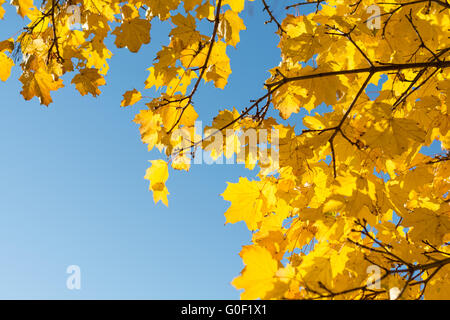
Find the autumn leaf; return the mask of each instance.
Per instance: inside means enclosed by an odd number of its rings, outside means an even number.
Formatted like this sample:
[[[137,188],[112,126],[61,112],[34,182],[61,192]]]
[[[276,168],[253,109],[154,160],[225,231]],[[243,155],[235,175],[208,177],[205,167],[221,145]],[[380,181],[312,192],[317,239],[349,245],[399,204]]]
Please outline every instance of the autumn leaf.
[[[149,11],[149,15],[153,16],[157,16],[159,19],[164,20],[168,19],[170,16],[170,11],[174,10],[178,7],[179,3],[179,0],[147,0],[148,5],[150,9]]]
[[[244,8],[245,2],[245,0],[223,0],[223,5],[229,5],[233,11],[240,13]]]
[[[193,10],[196,6],[201,4],[202,2],[202,0],[185,0],[184,3],[184,8],[186,12]]]
[[[217,42],[214,46],[212,51],[210,60],[210,64],[207,69],[205,76],[205,81],[213,81],[216,87],[219,88],[224,89],[228,81],[228,78],[231,73],[230,61],[226,53],[226,44],[222,42]]]
[[[209,2],[205,2],[196,10],[197,12],[197,13],[196,17],[201,20],[205,18],[211,21],[214,20],[214,6],[212,6]]]
[[[9,78],[11,72],[11,68],[14,66],[14,62],[6,53],[5,55],[5,51],[10,51],[8,52],[12,53],[14,49],[14,41],[11,39],[3,41],[0,42],[0,80],[5,81]]]
[[[12,39],[7,39],[9,40],[0,41],[0,52],[9,51],[11,54],[14,50],[14,40]]]
[[[37,10],[37,9],[34,5],[32,0],[11,0],[11,4],[15,6],[17,10],[17,13],[23,18],[26,16],[30,16],[28,17],[32,18],[35,16],[33,15]]]
[[[406,151],[413,142],[424,142],[426,134],[425,130],[421,129],[415,121],[409,119],[395,118],[387,118],[382,120],[378,120],[374,125],[373,130],[365,134],[363,138],[366,144],[373,148],[377,147],[382,149],[390,155],[399,155]]]
[[[178,14],[172,18],[172,22],[177,26],[171,30],[170,35],[175,37],[181,41],[182,41],[185,46],[187,46],[194,43],[198,43],[201,39],[201,35],[196,29],[196,25],[195,18],[189,14],[185,18],[182,14]]]

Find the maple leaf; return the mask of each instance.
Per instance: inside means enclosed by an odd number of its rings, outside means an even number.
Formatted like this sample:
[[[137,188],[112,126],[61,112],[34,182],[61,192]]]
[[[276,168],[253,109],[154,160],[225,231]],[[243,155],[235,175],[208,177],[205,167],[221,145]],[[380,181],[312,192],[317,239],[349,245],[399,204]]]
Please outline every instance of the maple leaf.
[[[76,88],[83,96],[89,93],[95,97],[101,93],[98,87],[106,84],[105,80],[102,75],[100,75],[98,69],[89,68],[91,69],[82,69],[79,74],[78,74],[73,78],[71,83],[75,84]]]
[[[124,107],[133,105],[142,99],[142,95],[141,92],[140,92],[135,89],[131,90],[133,91],[128,91],[122,96],[124,97],[121,104],[121,107]]]
[[[5,53],[1,52],[0,53],[0,80],[5,81],[9,78],[11,72],[11,68],[14,66],[14,63],[12,59],[8,57]]]
[[[202,2],[202,0],[185,0],[184,3],[184,8],[186,12],[193,10],[196,6],[201,4]]]
[[[412,142],[424,142],[426,132],[418,126],[417,122],[409,119],[395,118],[390,118],[388,119],[378,120],[374,125],[374,130],[370,131],[363,136],[365,143],[373,148],[380,148],[390,155],[399,155],[406,151]]]
[[[169,193],[165,185],[165,183],[169,176],[168,171],[167,163],[162,160],[153,160],[149,162],[153,165],[146,171],[145,179],[150,180],[150,189],[153,193],[153,197],[156,204],[161,201],[168,207],[168,201],[167,196]]]
[[[211,55],[210,59],[210,63],[207,69],[205,76],[205,81],[210,81],[212,80],[217,88],[224,89],[228,81],[228,78],[231,73],[230,61],[226,53],[226,44],[223,42],[217,42],[214,46]]]
[[[430,278],[425,293],[425,298],[428,300],[450,300],[450,286],[441,284],[447,284],[450,280],[450,266],[448,265],[443,268],[442,272],[439,273],[436,278]],[[428,272],[428,278],[432,273],[433,272]]]
[[[200,20],[205,18],[211,21],[214,20],[214,6],[213,6],[208,2],[206,2],[200,6],[196,11],[197,11],[196,17]]]
[[[9,51],[11,53],[13,52],[14,48],[14,40],[12,39],[7,39],[9,40],[0,41],[0,52]]]
[[[83,44],[83,48],[80,53],[82,57],[86,60],[86,68],[93,68],[98,69],[100,74],[106,75],[109,69],[109,66],[106,59],[110,59],[112,56],[111,52],[106,46],[103,42],[98,39],[94,39],[93,41]]]
[[[1,41],[0,44],[0,80],[5,81],[9,78],[11,72],[11,68],[14,66],[14,62],[9,56],[4,53],[6,51],[10,51],[8,52],[12,53],[14,49],[14,41],[10,39],[9,40]]]
[[[175,10],[179,5],[180,1],[176,0],[145,0],[148,5],[150,9],[148,14],[151,16],[157,16],[159,19],[164,20],[168,19],[170,16],[170,11]]]
[[[164,86],[165,82],[164,79],[164,75],[160,74],[157,74],[157,73],[154,67],[151,67],[147,69],[150,73],[148,77],[145,82],[145,88],[148,89],[154,86],[158,89],[163,86]]]
[[[227,223],[235,223],[242,220],[246,223],[249,230],[254,230],[258,229],[258,223],[262,220],[265,209],[276,203],[271,192],[273,190],[271,185],[260,181],[250,181],[245,178],[240,178],[238,183],[234,184],[229,184],[222,196],[225,200],[232,202],[230,208],[226,211],[225,215],[227,219]]]
[[[124,21],[122,25],[116,27],[112,34],[116,35],[115,45],[119,48],[127,47],[130,51],[135,53],[138,52],[142,45],[150,43],[150,31],[151,25],[149,21],[145,19],[136,18]]]
[[[266,294],[274,288],[274,277],[278,269],[278,263],[271,255],[269,251],[264,248],[257,246],[244,246],[240,254],[246,267],[244,269],[240,277],[235,278],[232,282],[232,285],[239,289],[246,289],[241,295],[241,299],[251,299],[264,298]]]
[[[412,227],[412,229],[409,233],[412,239],[418,242],[426,240],[433,244],[438,245],[442,244],[445,236],[450,233],[450,211],[436,212],[428,209],[418,208],[412,213],[404,215],[404,225],[407,227]]]
[[[4,17],[5,11],[3,7],[2,6],[5,1],[6,0],[0,0],[0,19],[3,19]]]
[[[184,46],[187,46],[194,43],[198,43],[201,39],[200,33],[196,29],[196,25],[195,18],[189,14],[185,18],[182,14],[178,14],[172,17],[172,22],[177,26],[171,30],[170,35],[175,37],[182,41]]]
[[[287,119],[294,113],[299,112],[301,106],[300,103],[300,98],[302,95],[306,95],[307,90],[300,88],[300,89],[293,87],[287,87],[277,91],[273,99],[275,107],[280,110],[280,114],[283,119]]]
[[[229,5],[233,11],[237,12],[241,12],[244,8],[245,4],[245,0],[223,0],[223,5]],[[252,1],[254,0],[250,0]]]
[[[150,110],[142,110],[135,116],[134,122],[140,124],[140,128],[141,138],[144,143],[148,144],[148,149],[152,150],[155,145],[158,141],[161,130],[161,124],[162,120],[160,115],[156,114]]]
[[[19,80],[22,82],[23,86],[21,93],[26,100],[29,100],[36,96],[39,98],[41,104],[48,106],[52,101],[52,99],[50,95],[50,91],[55,91],[60,88],[64,87],[62,79],[55,79],[53,75],[46,72],[45,70],[40,69],[35,72],[29,72],[23,73]]]
[[[382,14],[387,16],[378,27],[367,23],[372,19],[365,5],[350,6],[344,1],[309,3],[315,8],[310,14],[278,16],[273,10],[274,5],[263,0],[265,19],[273,28],[261,26],[260,40],[269,45],[268,37],[278,37],[279,63],[268,70],[269,78],[258,80],[264,89],[263,95],[249,98],[250,104],[218,111],[202,137],[196,132],[196,121],[204,112],[199,96],[205,82],[212,82],[217,89],[225,90],[232,72],[229,50],[241,41],[241,31],[246,29],[245,20],[239,16],[245,6],[245,0],[206,1],[202,0],[151,0],[123,2],[116,0],[85,0],[73,3],[81,9],[79,20],[82,30],[71,30],[72,12],[67,12],[65,3],[44,1],[36,7],[32,0],[11,0],[19,16],[30,21],[20,34],[0,43],[0,81],[10,78],[15,57],[21,58],[22,95],[27,101],[37,96],[45,106],[52,102],[51,92],[63,87],[62,78],[66,73],[78,70],[72,81],[81,95],[99,96],[99,87],[106,84],[113,34],[115,46],[136,53],[150,41],[151,21],[161,23],[158,32],[167,32],[167,43],[162,44],[153,62],[145,66],[150,73],[142,86],[124,93],[120,106],[131,106],[141,101],[148,108],[138,111],[133,121],[139,126],[142,141],[152,151],[154,147],[169,160],[153,160],[145,175],[154,200],[168,205],[168,163],[173,169],[188,171],[196,150],[203,149],[215,160],[223,155],[258,171],[254,181],[241,177],[237,183],[229,183],[221,197],[232,203],[225,213],[226,223],[244,222],[252,232],[250,245],[244,247],[241,256],[246,266],[233,285],[244,291],[240,297],[247,299],[390,299],[392,286],[401,288],[397,293],[401,299],[436,299],[448,297],[450,223],[449,204],[450,90],[450,48],[448,3],[441,1],[397,1],[397,5],[379,3]],[[378,290],[369,289],[367,268],[377,266],[386,273]],[[221,103],[212,99],[208,105],[208,112]],[[155,89],[156,98],[142,90]],[[5,13],[0,0],[0,20]],[[435,152],[434,143],[443,149]],[[255,78],[248,73],[246,82]],[[251,58],[261,53],[253,51]]]
[[[17,12],[23,19],[25,16],[29,16],[30,18],[34,18],[34,14],[38,11],[36,7],[34,6],[33,1],[34,0],[11,0],[11,4],[15,6],[17,10]]]
[[[101,16],[101,18],[105,18],[109,21],[114,21],[115,18],[114,15],[120,13],[119,1],[113,0],[87,0],[82,2],[86,9],[95,14],[97,19]]]
[[[314,288],[321,286],[317,283],[322,283],[325,287],[330,287],[333,279],[332,274],[332,270],[331,259],[329,256],[330,250],[325,244],[319,245],[320,246],[316,246],[313,251],[303,258],[301,263],[299,267],[299,272],[303,281],[304,281],[307,286],[314,286]]]

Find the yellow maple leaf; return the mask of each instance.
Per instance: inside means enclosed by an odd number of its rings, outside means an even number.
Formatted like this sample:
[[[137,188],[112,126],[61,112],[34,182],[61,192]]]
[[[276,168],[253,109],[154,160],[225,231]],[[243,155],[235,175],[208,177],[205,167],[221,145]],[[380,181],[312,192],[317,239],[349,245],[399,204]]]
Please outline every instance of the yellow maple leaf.
[[[172,17],[172,22],[177,26],[171,30],[170,35],[177,38],[178,40],[182,41],[183,45],[187,46],[194,43],[197,44],[201,39],[200,32],[196,30],[196,24],[195,19],[192,15],[188,14],[186,17],[181,14],[176,14],[178,15]]]
[[[276,91],[273,97],[273,101],[275,108],[279,110],[280,114],[283,119],[288,119],[292,113],[298,113],[301,107],[300,102],[301,95],[306,93],[305,89],[298,88],[294,86],[287,86]]]
[[[14,61],[7,55],[3,52],[8,51],[12,53],[14,49],[14,40],[12,39],[7,39],[9,40],[1,41],[0,44],[0,80],[2,81],[6,81],[9,77],[11,73],[11,69],[14,65]],[[0,16],[1,14],[1,6],[0,8]]]
[[[152,164],[150,168],[148,168],[144,179],[150,180],[150,184],[149,188],[153,193],[154,202],[157,203],[161,200],[168,207],[168,201],[167,196],[169,193],[165,184],[169,176],[167,163],[162,160],[152,160],[151,163]]]
[[[317,245],[316,245],[313,251],[304,256],[302,261],[299,267],[299,273],[302,279],[306,284],[306,285],[315,288],[317,292],[320,287],[319,282],[328,288],[332,287],[332,272],[331,258],[329,255],[331,250],[326,242],[321,242]]]
[[[416,208],[413,213],[403,214],[404,221],[403,225],[407,227],[413,227],[407,234],[415,241],[421,242],[423,240],[427,240],[437,246],[441,245],[445,236],[450,233],[450,211],[436,212],[423,208]]]
[[[5,53],[1,52],[0,53],[0,80],[5,81],[9,78],[11,72],[11,68],[14,66],[14,63],[12,59],[8,57]]]
[[[9,56],[4,53],[4,51],[7,51],[12,52],[14,49],[14,41],[11,39],[3,41],[0,42],[0,80],[5,81],[9,78],[11,71],[12,66],[14,66],[14,62],[13,61]],[[0,9],[1,11],[1,6]]]
[[[105,80],[102,75],[100,75],[98,70],[92,68],[86,69],[86,68],[79,71],[81,72],[73,78],[71,83],[75,84],[76,88],[83,96],[89,93],[95,97],[101,93],[98,87],[106,84]]]
[[[52,101],[52,99],[50,95],[50,91],[55,91],[60,88],[64,87],[62,79],[55,79],[53,75],[48,73],[43,69],[39,69],[35,72],[28,71],[23,73],[19,80],[22,82],[23,86],[21,93],[26,100],[29,100],[36,96],[39,98],[41,104],[48,106]]]
[[[211,125],[205,128],[204,141],[196,132],[195,123],[201,106],[199,94],[203,82],[212,82],[216,88],[224,89],[232,72],[227,51],[241,41],[240,32],[247,28],[239,15],[244,9],[246,0],[134,0],[127,2],[116,0],[44,1],[35,8],[33,0],[10,0],[20,16],[30,20],[17,38],[0,42],[0,82],[10,77],[14,58],[21,58],[23,97],[28,100],[36,96],[45,106],[52,102],[51,92],[63,86],[62,78],[66,73],[78,70],[72,81],[81,95],[99,95],[109,67],[111,36],[117,47],[136,52],[149,43],[152,19],[168,20],[165,36],[168,43],[161,45],[144,86],[158,93],[135,118],[144,143],[169,157],[172,169],[187,171],[197,147],[209,153],[214,160],[224,156],[259,172],[253,182],[241,177],[238,183],[229,183],[222,197],[231,203],[225,214],[226,223],[244,222],[252,232],[251,245],[243,248],[241,255],[246,266],[232,284],[243,291],[243,299],[315,298],[376,299],[389,298],[389,288],[407,286],[401,299],[420,299],[422,281],[428,281],[423,296],[427,299],[447,298],[449,277],[448,242],[450,238],[449,182],[450,168],[448,149],[450,145],[450,81],[448,24],[450,20],[445,1],[420,1],[405,4],[393,11],[392,4],[379,4],[382,13],[389,12],[389,22],[372,30],[369,26],[368,0],[352,8],[344,0],[327,2],[309,0],[311,14],[279,16],[274,10],[276,1],[264,3],[266,19],[278,28],[280,63],[269,70],[270,78],[264,84],[264,93],[251,98],[249,105],[218,112]],[[168,162],[154,159],[145,174],[154,201],[168,205]],[[372,262],[389,271],[379,290],[366,290],[367,268]],[[143,93],[134,89],[123,94],[122,107],[133,105],[143,98]],[[72,30],[73,4],[80,9],[81,30]],[[266,43],[267,30],[261,30],[259,42]],[[270,146],[275,152],[269,156],[262,151]],[[6,14],[0,1],[0,19]],[[260,48],[254,48],[253,56],[258,55]],[[302,121],[307,130],[297,127]]]
[[[228,223],[234,223],[244,220],[249,230],[256,230],[263,217],[264,212],[269,207],[275,205],[275,200],[274,196],[275,190],[271,184],[260,181],[250,181],[247,179],[241,177],[238,183],[233,184],[229,182],[226,191],[221,195],[225,200],[233,202],[225,214]]]
[[[426,134],[425,130],[422,129],[416,121],[409,119],[393,117],[391,114],[391,106],[387,104],[375,103],[369,111],[370,117],[373,117],[373,124],[369,129],[362,137],[365,143],[366,144],[373,148],[379,148],[381,149],[390,156],[399,155],[408,150],[408,149],[414,142],[419,143],[424,142]]]
[[[184,0],[184,8],[186,12],[193,10],[195,6],[200,5],[202,2],[202,0]]]
[[[151,25],[149,21],[145,19],[136,18],[124,21],[122,25],[116,27],[112,34],[116,35],[115,45],[119,48],[127,47],[130,51],[134,53],[138,52],[142,45],[150,43],[150,31]]]
[[[206,2],[197,8],[196,11],[197,12],[196,17],[200,20],[206,18],[211,21],[213,21],[215,16],[215,9],[207,0]]]
[[[450,281],[450,265],[445,265],[442,269],[434,278],[431,278],[427,285],[425,292],[425,298],[428,300],[450,300],[450,287],[448,284]],[[429,270],[428,275],[429,275],[433,272]]]
[[[134,122],[140,124],[140,128],[139,129],[141,134],[141,138],[144,143],[148,144],[149,151],[152,150],[156,143],[158,142],[159,134],[161,131],[161,124],[162,120],[159,114],[155,114],[152,110],[142,110],[135,116]]]
[[[205,81],[213,81],[215,86],[218,88],[224,89],[228,81],[228,78],[231,73],[230,60],[226,53],[226,47],[227,45],[223,42],[219,41],[214,44],[213,48],[209,62],[209,65],[205,74]]]
[[[161,107],[157,107],[155,113],[159,114],[161,117],[163,125],[168,130],[174,129],[173,126],[179,126],[183,125],[188,127],[193,126],[198,116],[194,108],[191,104],[186,106],[178,102],[173,102],[175,103],[170,103]],[[151,103],[146,105],[151,106]]]
[[[151,67],[147,69],[150,72],[148,77],[145,82],[145,88],[148,89],[154,86],[155,86],[156,90],[163,86],[164,86],[165,83],[163,74],[157,74],[155,67]]]
[[[97,19],[101,16],[105,18],[109,21],[114,21],[115,19],[114,15],[120,13],[119,1],[115,0],[87,0],[83,1],[83,5],[87,11],[88,10],[96,15]]]
[[[2,6],[5,1],[6,0],[0,0],[0,19],[3,19],[4,17],[5,11],[3,7]]]
[[[245,4],[245,0],[223,0],[222,5],[222,6],[227,5],[229,5],[231,9],[232,10],[236,12],[241,12],[244,8]]]
[[[342,274],[346,267],[346,264],[349,259],[348,255],[350,254],[348,253],[354,252],[354,248],[348,247],[349,246],[344,246],[337,250],[333,250],[333,252],[330,257],[330,262],[332,267],[331,269],[332,273],[332,277],[335,278],[337,275]]]
[[[17,12],[23,19],[26,15],[27,16],[32,20],[39,12],[39,10],[34,6],[33,1],[34,0],[11,0],[11,4],[15,6],[17,10]]]
[[[263,299],[267,293],[271,291],[274,287],[274,277],[278,269],[278,264],[267,249],[257,246],[244,246],[240,254],[246,266],[241,275],[232,281],[232,285],[238,289],[242,289],[246,290],[241,295],[241,299],[256,299],[260,298]]]
[[[0,41],[0,52],[9,51],[11,53],[13,52],[14,48],[14,40],[12,39],[7,39],[9,40]]]
[[[239,43],[240,39],[239,32],[246,29],[243,21],[235,11],[227,10],[223,15],[220,22],[219,27],[219,36],[225,39],[225,42],[230,45],[235,46]]]
[[[148,15],[152,17],[156,16],[161,20],[165,20],[169,18],[170,16],[170,11],[174,10],[178,7],[179,3],[179,0],[146,0],[146,4],[148,4],[149,10]]]
[[[128,91],[122,96],[124,97],[121,103],[121,107],[124,107],[133,105],[138,102],[142,99],[142,95],[141,92],[135,89],[131,90],[133,91]]]
[[[106,46],[103,42],[98,39],[94,38],[91,42],[85,42],[83,45],[83,49],[81,52],[82,57],[87,60],[86,67],[90,68],[92,67],[99,70],[99,74],[106,75],[109,69],[109,66],[106,59],[110,59],[112,56],[111,52]]]

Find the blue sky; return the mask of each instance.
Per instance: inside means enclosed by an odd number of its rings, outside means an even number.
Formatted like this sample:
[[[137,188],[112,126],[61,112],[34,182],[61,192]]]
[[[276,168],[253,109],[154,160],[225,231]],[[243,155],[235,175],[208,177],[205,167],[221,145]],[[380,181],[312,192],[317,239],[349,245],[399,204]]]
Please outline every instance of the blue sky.
[[[70,82],[73,75],[63,77],[66,88],[52,93],[53,103],[48,108],[40,105],[36,98],[27,102],[21,97],[20,68],[16,66],[10,79],[5,83],[0,83],[0,235],[0,298],[47,299],[238,299],[240,294],[229,283],[244,267],[238,254],[242,246],[249,243],[251,236],[244,224],[226,225],[224,214],[229,204],[220,197],[226,186],[226,181],[237,182],[240,176],[255,176],[241,165],[194,165],[189,173],[171,171],[167,185],[170,193],[168,209],[161,204],[155,205],[143,177],[151,159],[159,158],[159,152],[147,152],[146,146],[141,143],[137,126],[132,120],[142,104],[127,108],[119,108],[124,91],[142,87],[152,61],[161,44],[167,44],[167,29],[153,25],[152,42],[135,55],[127,51],[114,49],[106,86],[101,87],[102,95],[97,98],[89,96],[81,97]],[[241,42],[236,50],[231,48],[229,52],[233,72],[228,87],[223,91],[207,86],[202,87],[195,101],[201,119],[207,124],[219,109],[235,107],[241,109],[252,99],[263,93],[262,84],[268,76],[267,70],[279,63],[278,37],[274,34],[275,26],[263,24],[267,19],[256,3],[253,10],[246,10],[243,14],[248,30],[241,33]],[[25,22],[6,4],[6,20],[0,21],[0,39],[9,38],[19,31]],[[81,290],[66,289],[66,267],[77,264],[81,270]]]

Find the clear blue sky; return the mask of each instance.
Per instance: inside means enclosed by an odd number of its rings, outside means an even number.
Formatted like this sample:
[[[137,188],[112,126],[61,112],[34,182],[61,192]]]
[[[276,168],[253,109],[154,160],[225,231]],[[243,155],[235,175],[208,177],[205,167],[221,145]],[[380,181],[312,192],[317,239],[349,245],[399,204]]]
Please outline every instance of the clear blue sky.
[[[240,294],[229,283],[244,267],[238,254],[242,246],[249,243],[251,235],[242,223],[224,226],[224,214],[229,204],[219,196],[226,189],[226,181],[237,182],[239,176],[255,176],[241,165],[195,165],[189,173],[172,172],[167,185],[170,192],[168,209],[161,204],[155,205],[143,177],[151,159],[159,158],[159,152],[148,152],[140,140],[138,128],[132,121],[142,104],[125,109],[119,107],[123,92],[134,88],[142,89],[151,63],[162,43],[167,44],[166,29],[152,26],[152,44],[146,46],[136,55],[125,49],[114,49],[106,86],[101,87],[102,95],[97,98],[89,96],[81,97],[70,82],[72,75],[64,76],[65,88],[51,94],[55,102],[48,107],[41,106],[36,98],[26,103],[21,96],[20,69],[17,65],[10,80],[0,83],[0,222],[0,298],[113,299],[238,299]],[[268,76],[267,70],[279,63],[278,37],[274,34],[275,26],[263,24],[267,18],[258,3],[242,14],[248,29],[242,33],[238,49],[229,49],[233,73],[225,91],[203,86],[195,100],[202,121],[209,122],[219,109],[236,107],[241,110],[249,101],[262,93],[262,83]],[[6,19],[0,21],[0,40],[13,36],[25,24],[6,3]],[[67,290],[66,285],[66,267],[77,264],[81,269],[81,290]]]
[[[106,86],[101,87],[102,95],[97,98],[89,96],[81,97],[70,83],[72,75],[64,77],[66,87],[52,94],[54,102],[48,108],[40,105],[37,99],[27,102],[20,96],[19,67],[15,67],[11,78],[5,83],[0,83],[0,214],[0,298],[55,299],[239,299],[239,293],[229,283],[244,267],[238,254],[242,246],[249,243],[251,235],[243,223],[225,225],[224,213],[230,204],[218,196],[226,189],[226,181],[237,182],[240,176],[255,176],[241,165],[194,165],[189,173],[171,171],[167,185],[170,193],[168,209],[161,204],[155,205],[143,177],[151,159],[161,158],[158,152],[148,152],[140,139],[137,125],[131,121],[143,103],[127,108],[119,108],[123,92],[134,88],[141,89],[148,74],[147,69],[162,44],[167,44],[167,29],[153,25],[152,42],[135,55],[124,49],[114,49]],[[268,76],[267,70],[279,64],[278,36],[274,35],[275,25],[263,25],[267,18],[258,2],[247,8],[242,15],[249,30],[241,32],[241,42],[236,49],[228,49],[233,72],[229,80],[229,86],[223,91],[203,86],[194,100],[201,119],[207,124],[219,109],[236,107],[240,111],[252,99],[262,94],[262,84]],[[0,39],[6,39],[15,34],[24,24],[8,4],[6,20],[0,21]],[[81,290],[67,290],[66,285],[66,267],[77,264],[81,269]],[[285,1],[277,1],[277,13],[282,13]],[[304,110],[289,122],[298,124]]]

